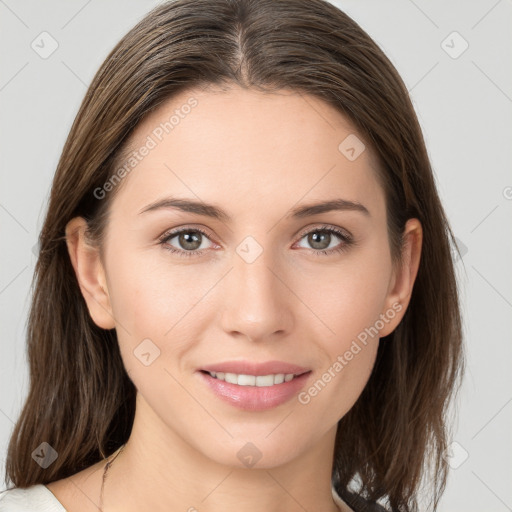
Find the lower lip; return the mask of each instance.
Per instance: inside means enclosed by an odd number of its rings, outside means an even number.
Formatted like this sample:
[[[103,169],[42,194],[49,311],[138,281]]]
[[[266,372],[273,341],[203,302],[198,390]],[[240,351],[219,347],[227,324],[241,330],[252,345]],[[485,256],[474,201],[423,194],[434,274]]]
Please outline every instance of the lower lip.
[[[222,400],[240,409],[248,411],[262,411],[276,407],[286,402],[299,393],[299,391],[303,388],[311,373],[310,371],[292,379],[291,381],[264,387],[252,386],[243,386],[227,382],[213,377],[207,373],[198,372],[203,380],[216,395]]]

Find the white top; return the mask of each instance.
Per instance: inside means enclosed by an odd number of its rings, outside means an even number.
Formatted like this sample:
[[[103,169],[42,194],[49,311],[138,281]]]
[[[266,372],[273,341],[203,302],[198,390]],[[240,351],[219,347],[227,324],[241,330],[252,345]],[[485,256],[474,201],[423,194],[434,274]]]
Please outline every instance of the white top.
[[[42,484],[38,484],[25,488],[14,488],[0,492],[0,512],[67,512],[63,506],[46,486]]]
[[[27,488],[16,488],[5,490],[0,492],[0,512],[68,512],[57,499],[53,493],[43,484],[37,484]],[[332,489],[333,499],[338,506],[342,506],[343,502],[337,494],[333,487]]]

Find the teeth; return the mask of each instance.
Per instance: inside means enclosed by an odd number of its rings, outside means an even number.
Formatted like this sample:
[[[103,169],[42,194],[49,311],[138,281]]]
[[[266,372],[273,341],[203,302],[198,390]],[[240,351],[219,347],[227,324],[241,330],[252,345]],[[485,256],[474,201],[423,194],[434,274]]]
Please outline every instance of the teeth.
[[[226,382],[243,386],[249,386],[266,387],[291,381],[296,376],[293,374],[275,374],[263,376],[258,376],[250,375],[219,372],[207,372],[213,377]]]

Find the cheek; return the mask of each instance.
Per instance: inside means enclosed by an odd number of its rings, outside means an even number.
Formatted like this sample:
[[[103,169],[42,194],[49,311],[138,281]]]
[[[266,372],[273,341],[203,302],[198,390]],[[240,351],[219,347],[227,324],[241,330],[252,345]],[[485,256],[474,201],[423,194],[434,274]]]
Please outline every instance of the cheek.
[[[167,260],[161,252],[165,251],[158,248],[147,254],[123,254],[118,257],[110,272],[112,292],[111,297],[111,302],[115,318],[134,334],[143,336],[151,334],[162,339],[176,323],[186,316],[191,307],[200,301],[205,292],[205,276],[200,278],[197,271],[193,271],[191,266],[187,267],[173,264],[171,260]]]
[[[310,323],[312,331],[310,339],[316,339],[324,358],[315,379],[299,398],[299,402],[311,409],[312,415],[322,417],[325,422],[334,422],[344,415],[352,406],[360,395],[370,376],[375,360],[379,344],[379,336],[388,288],[391,265],[390,255],[386,250],[378,250],[376,245],[342,260],[339,265],[318,267],[314,273],[304,274],[295,281],[295,289],[299,289],[304,301],[315,315]],[[326,404],[336,404],[332,409]]]
[[[218,265],[184,263],[161,247],[154,247],[145,251],[137,250],[118,251],[108,268],[112,307],[116,321],[119,344],[125,367],[139,390],[147,389],[150,396],[154,391],[157,397],[161,385],[175,387],[173,396],[179,396],[181,391],[169,374],[189,374],[194,366],[190,354],[198,350],[202,355],[200,361],[205,359],[208,347],[197,347],[214,324],[217,313],[224,304],[224,297],[215,290],[227,268]],[[149,352],[151,364],[145,368],[145,358],[140,356]]]
[[[202,328],[198,322],[201,309],[199,304],[206,291],[204,281],[195,277],[190,267],[172,266],[163,254],[158,259],[152,254],[143,255],[128,251],[116,258],[115,265],[111,265],[109,288],[120,349],[125,368],[136,387],[146,399],[155,407],[163,407],[169,409],[179,408],[187,400],[187,396],[173,378],[178,377],[185,354],[197,340],[197,330]]]
[[[382,249],[380,244],[376,242],[342,256],[338,260],[316,265],[302,265],[295,270],[292,287],[311,311],[312,323],[319,339],[331,340],[325,345],[331,353],[333,349],[339,349],[366,329],[372,327],[383,312],[387,296],[391,269],[391,259],[386,246]]]
[[[375,360],[379,344],[378,330],[374,327],[380,316],[384,295],[384,286],[372,278],[378,278],[368,271],[360,273],[354,272],[341,275],[336,283],[330,282],[308,297],[310,307],[323,322],[312,320],[315,326],[310,338],[317,340],[318,348],[322,353],[322,362],[310,384],[298,397],[299,403],[305,406],[311,417],[321,418],[325,424],[333,424],[346,414],[354,404],[362,392],[370,376]]]

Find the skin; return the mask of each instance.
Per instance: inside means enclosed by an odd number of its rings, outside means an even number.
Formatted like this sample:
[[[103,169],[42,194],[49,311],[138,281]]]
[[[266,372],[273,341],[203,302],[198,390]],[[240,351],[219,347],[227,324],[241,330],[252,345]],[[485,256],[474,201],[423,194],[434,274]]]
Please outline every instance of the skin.
[[[162,106],[138,125],[131,139],[132,148],[140,148],[154,129],[192,96],[199,104],[124,178],[113,200],[102,254],[84,238],[84,219],[73,218],[66,230],[71,261],[92,318],[101,328],[116,328],[124,364],[138,391],[135,419],[131,437],[110,470],[104,494],[104,511],[172,510],[221,512],[242,511],[351,510],[345,503],[337,507],[331,495],[331,472],[337,423],[354,404],[369,379],[380,339],[394,330],[406,311],[419,263],[422,239],[421,223],[413,218],[406,223],[403,266],[393,266],[386,226],[385,196],[375,174],[378,164],[369,146],[352,162],[337,149],[341,141],[356,131],[340,113],[316,98],[287,91],[269,94],[233,87],[228,90],[185,91]],[[380,315],[394,309],[395,314],[317,395],[304,405],[294,398],[276,408],[260,412],[242,411],[218,399],[195,372],[201,366],[232,359],[262,361],[274,359],[298,364],[312,370],[305,390],[321,377],[365,329],[375,325]],[[70,512],[97,510],[104,461],[76,474],[47,486]],[[226,210],[233,220],[226,222],[169,208],[138,214],[145,206],[170,195],[212,203]],[[160,235],[175,228],[204,228],[209,237],[198,234],[202,254],[185,258],[170,252],[157,242]],[[370,215],[355,211],[333,211],[293,220],[285,218],[289,210],[297,206],[338,197],[365,205]],[[348,231],[356,242],[343,251],[322,255],[306,235],[326,225]],[[160,356],[146,367],[132,351],[147,337],[160,348]],[[264,250],[253,263],[246,262],[235,250],[247,236],[253,237]],[[252,468],[245,467],[236,454],[248,441],[254,444],[263,456]],[[333,234],[324,247],[337,248],[344,242]],[[177,236],[166,242],[178,250],[187,251]]]

